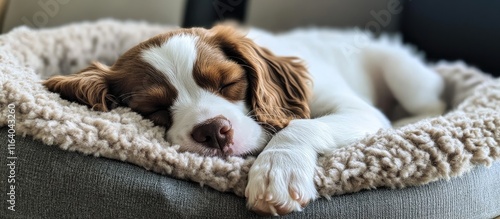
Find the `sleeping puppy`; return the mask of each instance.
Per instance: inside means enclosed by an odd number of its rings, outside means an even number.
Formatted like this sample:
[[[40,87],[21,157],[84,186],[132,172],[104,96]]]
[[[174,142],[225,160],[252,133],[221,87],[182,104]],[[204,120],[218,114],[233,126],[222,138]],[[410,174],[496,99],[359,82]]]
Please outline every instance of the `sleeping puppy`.
[[[63,98],[89,106],[94,110],[107,111],[119,106],[128,107],[167,130],[166,136],[169,142],[180,145],[181,150],[209,156],[231,156],[258,155],[250,170],[246,193],[248,208],[262,214],[281,215],[300,210],[318,196],[313,179],[317,156],[351,144],[380,129],[392,127],[384,113],[391,113],[391,108],[396,102],[412,115],[418,118],[442,114],[446,106],[438,99],[444,87],[442,79],[407,49],[401,45],[387,40],[378,40],[357,32],[312,29],[295,31],[278,35],[251,28],[246,36],[231,26],[216,26],[211,29],[194,28],[190,29],[181,29],[158,35],[132,48],[121,56],[111,67],[96,62],[77,74],[52,77],[43,83],[51,91],[59,93]]]

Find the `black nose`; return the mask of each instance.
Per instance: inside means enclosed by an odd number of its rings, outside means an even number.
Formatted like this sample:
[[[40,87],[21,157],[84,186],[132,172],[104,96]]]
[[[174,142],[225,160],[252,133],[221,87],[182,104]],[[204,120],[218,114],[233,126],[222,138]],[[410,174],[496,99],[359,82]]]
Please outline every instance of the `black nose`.
[[[233,131],[231,124],[225,117],[221,116],[217,116],[195,126],[191,133],[192,138],[197,142],[202,144],[207,147],[213,148],[217,148],[222,150],[230,144],[232,143]]]

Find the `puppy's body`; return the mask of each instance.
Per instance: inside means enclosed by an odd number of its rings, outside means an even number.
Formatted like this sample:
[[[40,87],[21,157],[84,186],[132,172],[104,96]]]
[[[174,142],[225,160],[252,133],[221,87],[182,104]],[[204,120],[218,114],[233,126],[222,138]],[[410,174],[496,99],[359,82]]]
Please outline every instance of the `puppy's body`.
[[[358,32],[311,29],[276,35],[257,29],[251,29],[247,37],[228,27],[216,27],[210,30],[200,29],[184,29],[157,36],[129,50],[111,67],[96,64],[75,75],[54,77],[44,83],[50,90],[61,93],[62,97],[82,103],[103,111],[118,105],[127,106],[154,122],[167,128],[167,139],[173,143],[181,145],[181,150],[195,152],[207,155],[241,155],[260,152],[249,173],[249,180],[246,190],[249,208],[265,214],[284,214],[300,209],[317,196],[313,176],[318,154],[331,152],[336,148],[346,146],[382,128],[390,128],[390,122],[382,112],[390,113],[394,101],[399,102],[405,110],[418,117],[437,115],[443,112],[445,106],[439,99],[443,86],[442,80],[402,45],[386,40],[374,40],[368,35]],[[280,56],[296,56],[300,59]]]
[[[299,57],[304,60],[313,79],[314,85],[312,97],[309,102],[312,120],[292,120],[285,129],[277,133],[259,156],[251,169],[246,194],[249,199],[249,207],[256,206],[259,211],[278,213],[301,209],[301,205],[316,197],[313,179],[317,153],[328,153],[336,148],[348,145],[382,128],[390,128],[390,122],[380,111],[390,114],[395,101],[400,103],[406,111],[417,117],[427,117],[441,114],[446,106],[438,99],[444,85],[440,77],[425,66],[421,60],[406,47],[387,38],[373,39],[370,34],[357,31],[341,31],[316,29],[300,30],[280,35],[274,35],[254,29],[247,35],[260,45],[269,49],[278,55],[290,55]]]
[[[349,92],[368,104],[376,107],[387,114],[391,114],[395,101],[399,101],[412,115],[436,115],[442,112],[443,106],[436,94],[442,93],[443,83],[439,76],[427,68],[423,62],[411,48],[403,45],[396,39],[383,35],[380,39],[376,39],[369,33],[353,30],[313,29],[300,29],[287,33],[277,35],[257,29],[251,29],[247,36],[255,41],[259,45],[269,49],[277,55],[288,56],[296,56],[305,61],[308,71],[312,75],[314,83],[314,97],[322,97],[327,93],[344,93]],[[312,106],[311,109],[313,118],[325,114],[320,111],[321,107]]]

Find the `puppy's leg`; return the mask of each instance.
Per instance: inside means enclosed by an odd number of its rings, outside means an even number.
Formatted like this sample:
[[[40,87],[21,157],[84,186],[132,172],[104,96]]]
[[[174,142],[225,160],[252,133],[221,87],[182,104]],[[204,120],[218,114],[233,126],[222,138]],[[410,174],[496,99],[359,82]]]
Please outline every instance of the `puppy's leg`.
[[[407,49],[399,45],[375,45],[366,49],[366,60],[369,67],[368,71],[380,71],[383,78],[394,97],[399,101],[403,108],[417,118],[423,118],[442,114],[446,107],[445,103],[439,98],[444,88],[444,81],[438,74],[426,66],[423,61],[413,54]]]
[[[289,125],[274,136],[263,151],[257,158],[249,172],[249,181],[246,188],[246,194],[248,207],[257,212],[263,214],[283,215],[295,211],[299,211],[310,201],[317,197],[317,192],[313,180],[318,153],[326,153],[336,148],[345,146],[363,137],[367,134],[372,133],[383,127],[389,127],[389,123],[379,111],[352,95],[336,96],[326,94],[315,100],[312,108],[320,108],[324,116],[313,119],[300,119],[291,121]]]
[[[287,214],[293,211],[300,211],[311,200],[316,198],[317,194],[313,180],[317,155],[314,145],[319,144],[325,145],[335,143],[328,128],[324,125],[313,120],[293,120],[287,127],[276,134],[271,140],[263,151],[259,155],[252,166],[249,173],[249,180],[246,188],[247,206],[254,211],[263,215],[282,215]]]

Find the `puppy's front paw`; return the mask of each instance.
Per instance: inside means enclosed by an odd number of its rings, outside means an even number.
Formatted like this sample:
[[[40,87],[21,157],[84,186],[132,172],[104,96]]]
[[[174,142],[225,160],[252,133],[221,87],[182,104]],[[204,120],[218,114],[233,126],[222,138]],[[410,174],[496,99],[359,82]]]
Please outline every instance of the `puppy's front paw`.
[[[317,192],[313,180],[314,174],[315,156],[314,159],[302,157],[297,154],[290,153],[285,150],[278,152],[273,152],[265,151],[259,155],[250,170],[249,175],[249,180],[246,189],[245,194],[247,198],[247,207],[259,214],[264,215],[284,215],[294,211],[301,211],[309,202],[317,197]]]

